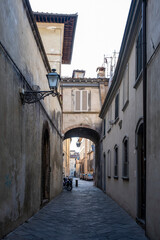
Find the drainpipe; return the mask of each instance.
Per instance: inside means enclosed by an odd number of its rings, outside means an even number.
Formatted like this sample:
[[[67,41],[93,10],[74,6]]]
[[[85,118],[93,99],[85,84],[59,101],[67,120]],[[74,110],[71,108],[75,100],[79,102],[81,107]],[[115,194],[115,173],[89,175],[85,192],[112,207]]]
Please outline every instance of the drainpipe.
[[[147,0],[143,0],[142,5],[142,65],[143,87],[143,119],[144,117],[143,132],[144,151],[144,155],[145,173],[145,206],[146,204],[146,132],[147,126],[146,128],[147,116],[147,67],[146,65],[147,61],[146,44],[146,4]],[[145,222],[146,220],[146,209],[145,211]],[[145,226],[146,228],[146,223]]]

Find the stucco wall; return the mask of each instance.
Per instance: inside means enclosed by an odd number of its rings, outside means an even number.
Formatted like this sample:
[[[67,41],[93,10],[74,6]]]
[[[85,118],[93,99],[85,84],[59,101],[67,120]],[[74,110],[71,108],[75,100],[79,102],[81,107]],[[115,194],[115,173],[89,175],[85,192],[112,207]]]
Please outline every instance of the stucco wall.
[[[159,80],[160,72],[159,68],[160,64],[160,48],[156,55],[148,68],[148,103],[147,101],[148,108],[147,131],[147,197],[146,201],[147,207],[146,220],[147,228],[147,232],[152,238],[156,240],[160,239],[160,232],[159,228],[160,218],[160,208],[159,204],[160,200],[160,183],[159,185],[160,179],[160,162],[159,164],[160,154],[159,140],[160,132],[160,108],[159,104],[160,98],[160,78]]]
[[[61,73],[62,54],[63,39],[64,37],[64,24],[52,23],[39,23],[38,21],[37,25],[40,32],[41,36],[45,49],[47,56],[52,70],[54,68],[60,75]]]
[[[41,198],[41,173],[42,151],[42,134],[44,122],[48,122],[50,139],[50,165],[51,169],[50,178],[50,199],[60,193],[62,186],[62,147],[60,134],[61,120],[61,109],[57,98],[48,97],[42,104],[37,103],[29,105],[22,105],[19,94],[19,88],[26,87],[26,81],[31,85],[39,85],[44,90],[49,90],[47,80],[45,75],[47,72],[28,21],[24,7],[21,0],[13,0],[9,1],[0,1],[0,27],[1,31],[0,40],[2,44],[0,47],[0,85],[1,89],[0,102],[0,126],[1,130],[0,147],[1,156],[0,183],[0,236],[4,235],[33,215],[40,208]],[[3,50],[3,46],[7,51]]]
[[[100,101],[99,88],[91,87],[78,88],[70,87],[63,87],[63,130],[64,132],[68,130],[77,126],[85,125],[94,129],[98,132],[100,132],[101,126],[101,121],[102,121],[99,117],[99,113],[101,105],[100,106]],[[90,107],[89,111],[85,112],[84,111],[80,112],[74,110],[75,104],[75,98],[74,91],[78,90],[81,89],[87,90],[90,95]]]
[[[134,43],[130,53],[129,58],[126,62],[128,63],[129,79],[129,85],[128,104],[126,108],[122,110],[124,106],[123,101],[123,80],[124,76],[122,77],[120,85],[113,95],[110,107],[112,107],[112,117],[111,121],[115,119],[115,97],[117,92],[119,92],[119,119],[117,122],[110,126],[111,128],[109,132],[107,122],[109,112],[107,112],[106,117],[106,135],[103,140],[103,153],[105,153],[106,159],[106,164],[108,160],[107,155],[109,149],[111,152],[111,175],[110,179],[107,175],[107,163],[106,166],[106,181],[105,179],[104,170],[102,172],[102,183],[104,188],[104,180],[106,182],[106,192],[131,215],[136,219],[137,209],[137,195],[136,197],[137,189],[137,159],[135,141],[135,132],[138,121],[143,115],[142,94],[142,82],[141,80],[137,88],[134,88],[136,78],[135,73],[135,62],[136,44]],[[129,146],[128,150],[129,162],[129,180],[122,179],[123,153],[123,140],[125,136],[128,137],[128,142]],[[118,147],[118,179],[114,179],[114,147],[116,144]],[[125,66],[121,71],[125,71],[126,65]],[[122,121],[122,127],[118,124]],[[104,161],[102,165],[103,170],[104,168]]]
[[[147,57],[148,61],[147,82],[147,174],[146,172],[147,180],[147,191],[146,202],[147,206],[146,219],[146,225],[147,235],[152,239],[156,240],[160,239],[160,230],[159,226],[160,220],[160,183],[160,149],[159,145],[160,127],[160,104],[159,106],[160,98],[160,45],[160,26],[159,28],[160,16],[159,14],[160,10],[160,1],[156,0],[154,2],[149,0],[147,6],[147,17],[148,15],[147,24]]]

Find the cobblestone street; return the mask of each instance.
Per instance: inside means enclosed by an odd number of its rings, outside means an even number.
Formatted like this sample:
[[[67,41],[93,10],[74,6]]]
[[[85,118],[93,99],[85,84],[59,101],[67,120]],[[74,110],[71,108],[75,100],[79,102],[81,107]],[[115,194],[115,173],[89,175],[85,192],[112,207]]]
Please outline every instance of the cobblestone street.
[[[140,228],[132,218],[111,199],[99,189],[93,186],[93,182],[89,182],[78,180],[78,188],[75,187],[75,181],[73,184],[73,188],[72,192],[63,191],[62,194],[53,200],[25,223],[19,227],[3,239],[10,240],[82,240],[92,239],[101,240],[130,240],[128,239],[142,240],[146,239],[143,229]]]

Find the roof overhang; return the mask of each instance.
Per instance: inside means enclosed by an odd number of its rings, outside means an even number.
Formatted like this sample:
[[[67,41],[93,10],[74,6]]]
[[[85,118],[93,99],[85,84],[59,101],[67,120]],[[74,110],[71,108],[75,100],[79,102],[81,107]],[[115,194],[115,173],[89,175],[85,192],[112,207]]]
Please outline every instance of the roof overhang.
[[[64,36],[63,47],[62,64],[70,64],[71,62],[74,41],[76,26],[78,16],[77,12],[76,14],[58,14],[48,13],[34,12],[34,15],[36,22],[49,23],[60,23],[64,24]]]

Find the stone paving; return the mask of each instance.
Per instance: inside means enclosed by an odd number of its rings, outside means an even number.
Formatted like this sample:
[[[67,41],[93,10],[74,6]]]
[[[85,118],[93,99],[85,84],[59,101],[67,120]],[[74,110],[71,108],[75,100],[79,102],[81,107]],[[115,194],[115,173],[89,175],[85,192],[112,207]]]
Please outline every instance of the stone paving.
[[[17,229],[5,237],[6,240],[88,240],[92,239],[97,240],[143,240],[147,239],[143,230],[131,217],[110,198],[99,189],[93,186],[93,182],[87,182],[82,180],[78,180],[78,188],[74,187],[71,193],[64,190],[62,193],[43,208],[25,223],[17,228]]]

